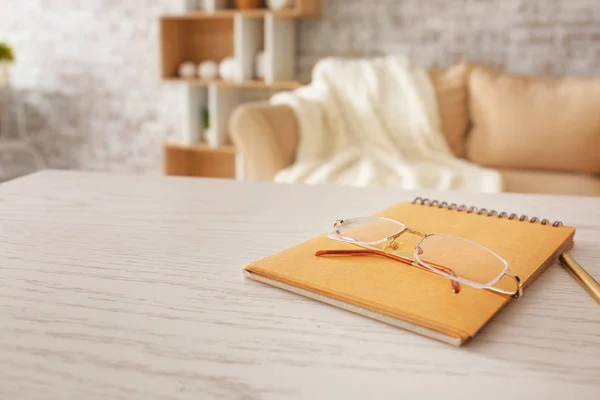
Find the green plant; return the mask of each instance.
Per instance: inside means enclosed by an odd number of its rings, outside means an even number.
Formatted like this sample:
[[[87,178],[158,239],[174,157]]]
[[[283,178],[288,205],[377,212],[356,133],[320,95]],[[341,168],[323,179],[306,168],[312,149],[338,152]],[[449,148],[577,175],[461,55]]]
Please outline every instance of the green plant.
[[[12,48],[7,44],[3,42],[0,42],[0,61],[13,62],[15,61],[15,59]]]

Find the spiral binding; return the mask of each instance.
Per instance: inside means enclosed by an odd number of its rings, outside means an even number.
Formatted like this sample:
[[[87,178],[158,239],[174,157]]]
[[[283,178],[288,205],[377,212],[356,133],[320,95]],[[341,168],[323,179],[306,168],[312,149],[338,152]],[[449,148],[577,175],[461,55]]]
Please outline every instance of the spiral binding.
[[[509,220],[513,220],[517,219],[521,222],[540,223],[543,225],[549,225],[550,221],[547,219],[540,220],[537,216],[530,219],[527,215],[520,215],[513,213],[509,214],[506,212],[498,212],[494,210],[488,210],[485,208],[478,209],[477,207],[462,205],[458,205],[455,203],[440,202],[436,200],[431,200],[427,198],[416,197],[412,203],[414,204],[418,204],[432,207],[445,208],[449,210],[455,210],[458,212],[465,212],[468,214],[475,213],[479,215],[486,215],[489,217],[508,218]],[[552,227],[558,227],[564,224],[560,221],[556,221],[552,223]]]

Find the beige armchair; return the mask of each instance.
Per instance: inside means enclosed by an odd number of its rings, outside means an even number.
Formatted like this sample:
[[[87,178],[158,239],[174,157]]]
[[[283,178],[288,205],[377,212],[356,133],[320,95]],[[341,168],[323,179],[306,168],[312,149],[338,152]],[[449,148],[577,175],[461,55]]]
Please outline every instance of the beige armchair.
[[[295,153],[299,137],[299,129],[295,114],[292,109],[286,106],[273,106],[266,102],[253,102],[242,105],[235,110],[230,119],[230,129],[232,140],[237,150],[243,155],[246,180],[272,180],[277,172],[292,164],[295,159]]]
[[[482,68],[461,64],[442,71],[431,71],[430,75],[437,94],[443,132],[455,154],[473,162],[500,170],[508,192],[600,196],[600,116],[596,106],[600,103],[600,80],[567,78],[559,80],[510,76]],[[244,157],[246,180],[272,180],[277,173],[293,163],[299,136],[298,122],[292,109],[285,106],[274,106],[265,101],[245,104],[236,109],[230,121],[230,131],[234,144]],[[554,91],[559,100],[578,98],[574,105],[556,103],[552,97]],[[539,103],[540,96],[550,104]],[[528,107],[534,101],[537,107]]]

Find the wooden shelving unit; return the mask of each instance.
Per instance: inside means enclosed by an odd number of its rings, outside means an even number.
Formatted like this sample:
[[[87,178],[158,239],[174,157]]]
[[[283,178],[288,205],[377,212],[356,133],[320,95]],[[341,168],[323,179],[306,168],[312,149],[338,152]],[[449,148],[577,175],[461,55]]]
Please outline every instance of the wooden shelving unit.
[[[306,83],[296,80],[296,18],[317,16],[320,11],[320,0],[295,0],[293,8],[280,11],[273,11],[266,9],[239,10],[233,9],[215,9],[219,1],[211,0],[208,11],[192,10],[187,5],[182,13],[164,15],[160,18],[161,62],[162,79],[167,83],[185,85],[186,107],[183,125],[183,141],[179,143],[164,143],[164,172],[169,175],[213,176],[235,178],[243,178],[243,162],[231,145],[228,129],[229,116],[243,100],[241,89],[280,91],[297,89]],[[235,60],[235,79],[184,79],[179,76],[179,67],[184,62],[192,62],[196,65],[203,61],[210,60],[219,63],[229,56]],[[264,77],[259,79],[255,72],[256,54],[264,52]]]

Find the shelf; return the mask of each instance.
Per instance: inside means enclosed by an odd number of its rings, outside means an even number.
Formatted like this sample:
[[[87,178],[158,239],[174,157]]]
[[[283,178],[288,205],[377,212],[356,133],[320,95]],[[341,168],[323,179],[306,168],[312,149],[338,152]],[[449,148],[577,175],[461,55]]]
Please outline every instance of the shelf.
[[[171,141],[167,141],[164,145],[168,148],[174,149],[185,150],[195,152],[210,152],[222,154],[228,154],[232,155],[236,153],[234,146],[230,145],[225,145],[217,147],[212,147],[205,143],[200,143],[188,144],[183,142]]]
[[[163,16],[162,18],[168,20],[195,20],[218,19],[231,19],[238,15],[242,15],[251,18],[262,18],[268,15],[284,18],[298,18],[315,16],[320,14],[321,8],[320,0],[295,0],[295,7],[288,9],[279,11],[275,11],[268,8],[262,8],[243,10],[233,8],[223,9],[212,11],[189,11],[185,13],[169,14]]]
[[[234,25],[233,20],[208,20],[200,22],[192,20],[161,20],[161,68],[163,78],[178,76],[178,70],[181,63],[185,61],[190,61],[198,64],[205,60],[214,60],[218,62],[234,54]]]
[[[236,178],[236,153],[233,146],[222,146],[214,148],[202,143],[192,144],[188,144],[177,142],[166,142],[164,145],[164,174],[172,176],[186,176],[220,178],[228,178],[232,179]]]
[[[233,81],[227,81],[216,79],[212,80],[198,79],[186,79],[171,77],[169,78],[165,78],[165,81],[175,83],[185,83],[194,86],[202,86],[215,85],[221,87],[243,88],[258,89],[270,89],[291,90],[296,89],[307,84],[299,81],[287,81],[275,82],[271,84],[267,83],[262,80],[250,80],[241,82]]]
[[[211,83],[224,87],[236,88],[279,89],[293,89],[304,85],[296,81],[295,67],[296,53],[296,38],[295,21],[288,19],[279,19],[267,14],[264,20],[251,18],[239,15],[231,19],[162,19],[160,24],[161,38],[161,74],[163,79],[182,82],[186,81],[196,86],[205,86]],[[209,60],[219,63],[226,58],[233,58],[237,61],[235,74],[231,81],[194,79],[188,80],[180,79],[179,68],[183,62],[192,62],[197,66],[203,61]],[[257,78],[255,71],[256,56],[260,51],[264,51],[264,81]]]
[[[293,9],[280,11],[272,11],[268,9],[239,10],[233,9],[228,9],[226,10],[219,10],[214,12],[194,11],[178,14],[171,14],[163,15],[161,18],[165,20],[194,20],[217,19],[231,19],[239,14],[251,18],[262,18],[269,14],[282,18],[293,18],[305,16],[305,15],[298,11]]]

